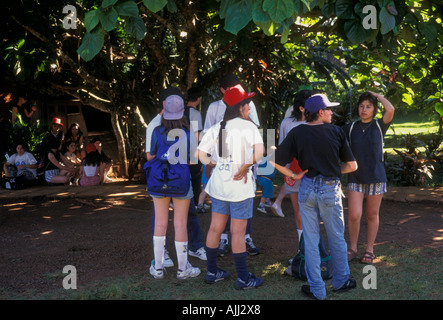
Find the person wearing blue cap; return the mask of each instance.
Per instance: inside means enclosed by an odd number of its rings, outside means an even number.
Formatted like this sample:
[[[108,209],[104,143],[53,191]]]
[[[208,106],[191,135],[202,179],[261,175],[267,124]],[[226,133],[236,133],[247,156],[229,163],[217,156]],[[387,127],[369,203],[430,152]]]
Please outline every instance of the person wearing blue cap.
[[[342,191],[339,178],[343,174],[355,171],[357,167],[357,163],[347,141],[344,131],[339,127],[331,124],[333,112],[332,108],[340,104],[335,102],[330,102],[325,94],[314,94],[306,100],[305,105],[306,124],[301,124],[290,131],[286,138],[278,147],[275,154],[275,166],[282,174],[297,180],[302,179],[299,190],[299,202],[305,248],[306,270],[308,285],[302,285],[301,292],[311,298],[321,300],[326,299],[326,287],[321,275],[319,246],[320,236],[320,224],[322,220],[327,233],[328,244],[331,252],[332,287],[334,292],[340,293],[356,287],[356,281],[350,278],[350,273],[347,258],[347,246],[344,237],[344,227],[343,208],[341,200]],[[286,166],[295,156],[303,172],[296,174]]]

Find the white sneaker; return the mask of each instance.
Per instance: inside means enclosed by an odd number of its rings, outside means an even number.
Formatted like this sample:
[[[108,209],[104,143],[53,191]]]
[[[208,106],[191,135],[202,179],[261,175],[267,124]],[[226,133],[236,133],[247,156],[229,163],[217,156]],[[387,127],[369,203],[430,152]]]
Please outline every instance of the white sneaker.
[[[201,272],[199,268],[195,267],[194,267],[188,262],[187,261],[186,268],[186,269],[182,271],[180,270],[177,271],[177,279],[183,280],[184,279],[195,277],[197,277],[200,273]]]
[[[150,274],[156,279],[163,279],[164,277],[164,269],[155,269],[155,264],[154,260],[153,260],[150,267]]]
[[[201,247],[201,248],[195,251],[193,251],[189,250],[188,252],[189,256],[192,256],[200,259],[201,260],[206,261],[207,259],[206,252],[204,248],[205,247]]]
[[[271,212],[276,216],[281,217],[285,217],[285,215],[283,213],[281,208],[275,203],[273,203],[271,207]]]
[[[174,262],[173,261],[170,257],[168,252],[165,248],[164,256],[163,267],[165,268],[169,267],[173,267],[174,266]]]

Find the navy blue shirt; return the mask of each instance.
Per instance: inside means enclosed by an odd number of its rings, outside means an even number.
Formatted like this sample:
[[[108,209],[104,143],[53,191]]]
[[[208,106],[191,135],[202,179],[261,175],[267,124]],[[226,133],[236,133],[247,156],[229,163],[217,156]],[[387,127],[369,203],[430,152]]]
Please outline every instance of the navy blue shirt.
[[[292,161],[295,156],[302,170],[309,170],[306,174],[307,177],[312,178],[318,175],[322,175],[323,177],[338,178],[341,176],[341,162],[355,161],[344,132],[340,127],[330,124],[311,125],[305,124],[301,124],[290,131],[287,136],[278,147],[275,154],[275,162],[280,165],[284,166]]]
[[[361,123],[361,121],[356,121],[353,126],[351,122],[343,127],[343,128],[350,143],[351,149],[357,161],[358,166],[357,170],[349,174],[348,179],[348,183],[371,184],[381,182],[387,182],[383,156],[383,138],[387,131],[391,123],[384,124],[382,119],[374,120],[370,123]],[[352,128],[351,135],[350,133],[351,125]]]

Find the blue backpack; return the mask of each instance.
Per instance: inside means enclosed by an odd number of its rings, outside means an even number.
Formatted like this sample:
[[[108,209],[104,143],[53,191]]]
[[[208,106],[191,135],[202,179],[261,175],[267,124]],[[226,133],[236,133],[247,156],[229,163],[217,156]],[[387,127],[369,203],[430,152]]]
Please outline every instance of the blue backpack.
[[[159,144],[158,151],[153,160],[145,162],[144,169],[146,173],[147,186],[149,194],[170,197],[179,197],[186,196],[189,191],[190,185],[190,171],[186,159],[180,159],[178,147],[175,153],[170,154],[170,149],[172,146],[167,146],[161,134],[160,127],[154,129],[153,134],[157,134],[157,140]],[[187,133],[187,141],[189,141],[189,130]]]

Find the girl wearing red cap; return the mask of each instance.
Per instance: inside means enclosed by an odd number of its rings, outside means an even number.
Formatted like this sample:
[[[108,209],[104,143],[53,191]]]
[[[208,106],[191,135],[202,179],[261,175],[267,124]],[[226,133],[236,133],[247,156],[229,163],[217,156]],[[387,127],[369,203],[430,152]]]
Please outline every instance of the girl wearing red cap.
[[[262,285],[262,280],[247,271],[245,233],[248,219],[252,218],[253,206],[253,200],[255,196],[255,182],[251,168],[253,164],[262,158],[264,151],[263,140],[257,127],[249,118],[249,103],[255,94],[245,92],[241,85],[237,85],[226,90],[223,99],[227,106],[223,121],[211,127],[204,136],[198,148],[198,154],[202,163],[214,167],[212,174],[204,190],[211,196],[212,204],[212,218],[206,241],[207,263],[206,283],[212,284],[230,276],[228,272],[218,268],[217,263],[217,257],[219,241],[229,216],[231,217],[232,252],[237,272],[236,289],[254,288]]]

